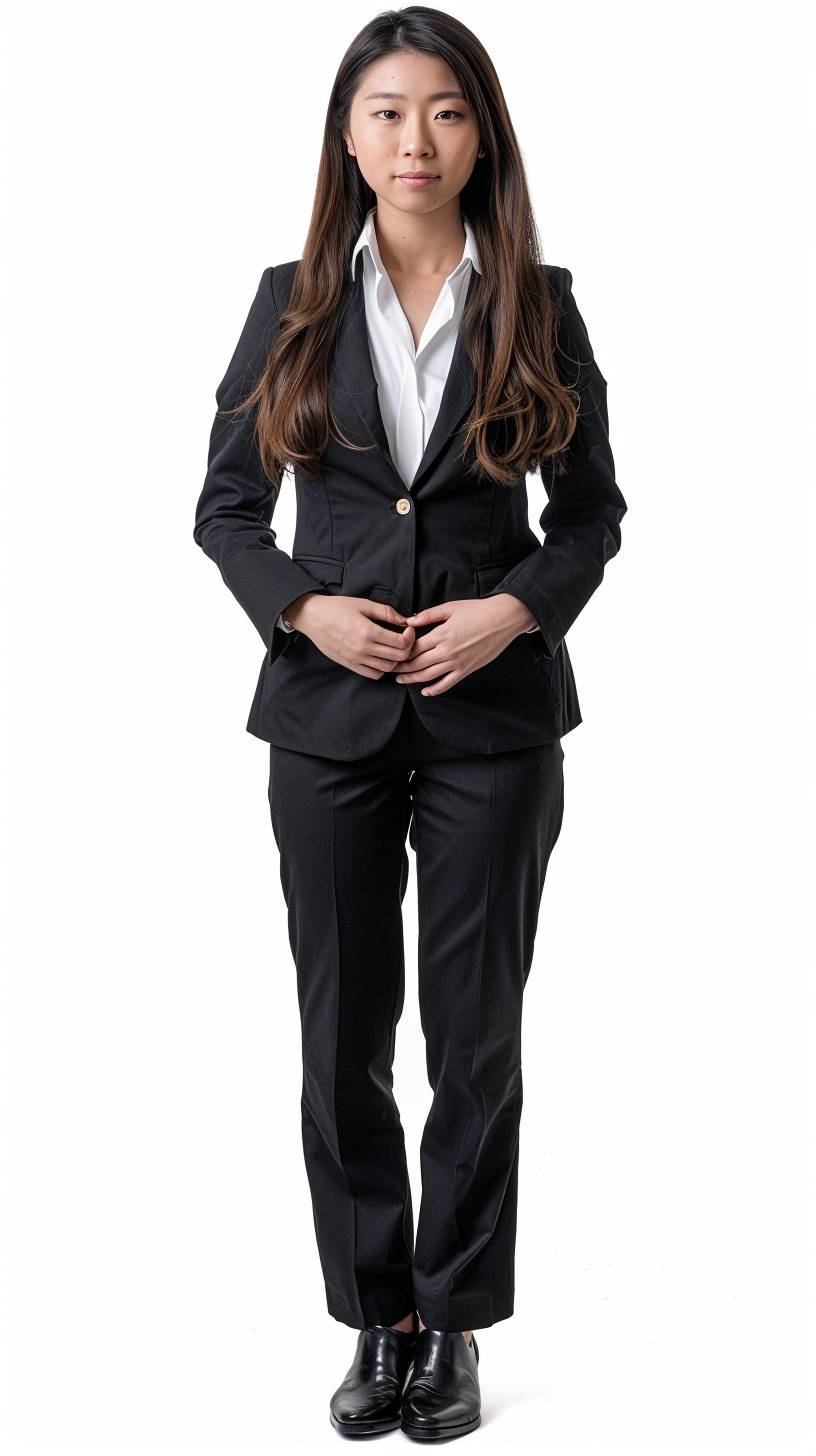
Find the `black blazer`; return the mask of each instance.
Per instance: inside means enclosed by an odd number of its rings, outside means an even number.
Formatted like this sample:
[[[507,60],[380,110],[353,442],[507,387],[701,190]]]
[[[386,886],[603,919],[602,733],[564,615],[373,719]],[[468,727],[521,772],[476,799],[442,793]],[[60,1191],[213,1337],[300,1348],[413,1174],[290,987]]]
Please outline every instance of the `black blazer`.
[[[608,436],[606,385],[572,294],[570,270],[544,263],[560,303],[559,338],[580,368],[559,359],[561,377],[580,388],[579,420],[569,451],[571,467],[564,476],[541,470],[548,501],[540,518],[544,543],[530,530],[525,475],[511,488],[463,473],[474,451],[460,459],[464,426],[474,398],[474,378],[460,329],[437,417],[410,491],[393,464],[380,412],[366,326],[362,258],[359,254],[329,370],[329,398],[334,415],[347,439],[374,447],[357,453],[331,439],[320,460],[322,479],[310,483],[295,472],[297,523],[291,556],[278,546],[271,522],[280,487],[265,478],[252,436],[254,413],[215,419],[211,432],[207,472],[196,510],[194,540],[212,560],[261,635],[265,653],[246,728],[263,741],[344,761],[370,755],[385,744],[397,724],[408,691],[428,731],[447,744],[477,754],[522,748],[563,736],[582,720],[565,634],[603,578],[605,564],[621,547],[620,522],[628,507],[618,487]],[[365,677],[328,659],[302,631],[286,633],[276,625],[277,616],[300,594],[314,589],[391,603],[406,615],[446,600],[511,592],[530,607],[540,630],[518,635],[498,657],[438,696],[422,697],[420,684],[399,684],[391,671],[376,679]],[[265,363],[299,263],[293,261],[265,269],[231,361],[215,395],[218,408],[233,406],[250,391]]]

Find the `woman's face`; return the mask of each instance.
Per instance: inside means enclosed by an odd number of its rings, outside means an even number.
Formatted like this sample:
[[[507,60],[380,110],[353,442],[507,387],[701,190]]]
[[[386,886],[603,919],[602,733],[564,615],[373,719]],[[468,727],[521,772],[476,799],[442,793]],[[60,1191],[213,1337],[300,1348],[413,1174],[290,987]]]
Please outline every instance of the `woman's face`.
[[[439,58],[416,52],[396,52],[367,67],[353,100],[346,142],[364,178],[377,196],[403,212],[427,214],[446,204],[460,193],[472,174],[480,141],[474,117],[453,71]],[[402,175],[413,171],[431,174],[432,180],[413,184]]]

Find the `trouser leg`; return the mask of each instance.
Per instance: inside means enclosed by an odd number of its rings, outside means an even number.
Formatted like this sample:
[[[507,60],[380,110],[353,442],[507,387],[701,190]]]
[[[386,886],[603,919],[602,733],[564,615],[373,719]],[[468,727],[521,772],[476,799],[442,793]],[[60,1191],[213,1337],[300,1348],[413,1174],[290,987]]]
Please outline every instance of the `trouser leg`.
[[[519,1139],[522,1102],[521,1027],[523,993],[530,969],[547,863],[561,828],[564,807],[563,750],[559,741],[509,753],[419,764],[412,779],[413,819],[411,840],[416,850],[419,927],[419,992],[428,1074],[434,1093],[421,1144],[422,1195],[412,1273],[416,1306],[426,1326],[454,1330],[486,1327],[513,1314]]]
[[[412,1284],[413,1216],[402,1125],[392,1089],[396,1026],[403,1008],[405,979],[402,904],[408,880],[407,833],[411,810],[407,768],[384,753],[373,759],[341,762],[270,746],[269,798],[296,971],[302,1034],[303,1080],[301,1105],[303,1145],[329,1314],[354,1328],[395,1323],[414,1308]]]

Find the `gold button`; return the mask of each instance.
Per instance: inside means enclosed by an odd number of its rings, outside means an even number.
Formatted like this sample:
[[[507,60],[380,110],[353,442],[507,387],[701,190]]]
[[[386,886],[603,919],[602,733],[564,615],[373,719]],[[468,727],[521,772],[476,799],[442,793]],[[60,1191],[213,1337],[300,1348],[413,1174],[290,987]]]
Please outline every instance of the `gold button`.
[[[405,514],[411,510],[411,502],[406,498],[399,498],[396,503],[396,510],[401,514]]]

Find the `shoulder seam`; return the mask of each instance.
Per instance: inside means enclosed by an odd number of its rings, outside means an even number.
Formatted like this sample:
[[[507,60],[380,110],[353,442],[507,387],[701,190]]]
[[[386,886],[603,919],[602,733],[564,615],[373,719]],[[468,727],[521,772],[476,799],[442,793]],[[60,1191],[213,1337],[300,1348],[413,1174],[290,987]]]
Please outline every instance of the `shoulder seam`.
[[[561,295],[570,290],[572,286],[572,275],[570,270],[563,266],[543,261],[542,265],[556,291]]]

